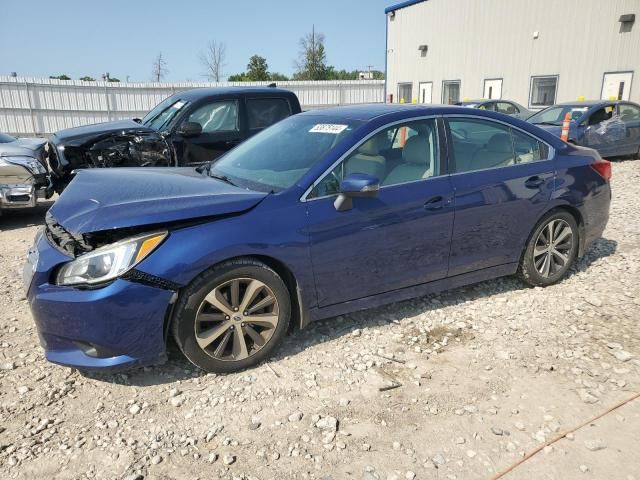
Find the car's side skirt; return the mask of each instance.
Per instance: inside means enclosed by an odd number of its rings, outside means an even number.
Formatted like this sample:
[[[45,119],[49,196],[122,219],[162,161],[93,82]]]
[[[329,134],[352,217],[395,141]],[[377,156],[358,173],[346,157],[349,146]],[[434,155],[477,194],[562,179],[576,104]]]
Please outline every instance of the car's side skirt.
[[[519,263],[509,263],[454,276],[431,282],[358,299],[345,302],[321,308],[313,308],[309,310],[309,318],[313,321],[329,318],[339,315],[372,308],[391,303],[410,299],[459,287],[509,275],[515,274]]]

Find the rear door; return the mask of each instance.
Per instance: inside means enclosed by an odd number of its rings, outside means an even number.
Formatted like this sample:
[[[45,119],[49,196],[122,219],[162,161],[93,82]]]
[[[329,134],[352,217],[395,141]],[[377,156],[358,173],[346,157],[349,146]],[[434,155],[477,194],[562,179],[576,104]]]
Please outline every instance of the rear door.
[[[618,106],[620,117],[625,127],[625,137],[624,141],[625,147],[625,154],[637,154],[640,150],[640,106],[629,103],[620,103]]]
[[[551,147],[526,133],[501,122],[464,116],[448,116],[446,122],[452,173],[451,177],[454,190],[455,216],[451,245],[449,275],[453,276],[485,268],[518,262],[524,245],[536,222],[545,209],[553,190],[554,170]]]
[[[266,128],[286,118],[292,114],[292,108],[288,100],[283,97],[249,97],[245,99],[247,116],[247,121],[249,136],[253,135]]]

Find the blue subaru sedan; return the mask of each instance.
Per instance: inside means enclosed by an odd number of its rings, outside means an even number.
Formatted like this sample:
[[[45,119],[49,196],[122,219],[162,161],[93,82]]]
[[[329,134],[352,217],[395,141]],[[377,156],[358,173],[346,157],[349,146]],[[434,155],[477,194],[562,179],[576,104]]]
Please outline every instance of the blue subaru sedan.
[[[47,214],[45,226],[29,252],[24,274],[29,302],[48,361],[83,369],[114,369],[151,364],[165,359],[167,338],[172,335],[188,360],[208,372],[231,372],[254,365],[271,356],[289,330],[306,326],[309,322],[514,273],[530,285],[547,286],[559,281],[606,227],[610,203],[610,164],[592,150],[570,145],[538,127],[498,113],[452,106],[367,105],[308,112],[284,120],[241,144],[213,164],[198,168],[80,170]]]

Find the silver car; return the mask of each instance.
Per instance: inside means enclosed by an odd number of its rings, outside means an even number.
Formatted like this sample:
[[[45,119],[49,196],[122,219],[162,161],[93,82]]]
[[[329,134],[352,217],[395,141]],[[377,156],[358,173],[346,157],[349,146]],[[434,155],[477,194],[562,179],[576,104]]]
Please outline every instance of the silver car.
[[[524,121],[534,113],[523,106],[511,100],[496,100],[480,99],[478,100],[467,100],[455,103],[456,105],[498,112],[518,118]]]
[[[8,208],[16,208],[35,207],[38,197],[51,196],[47,192],[48,183],[47,169],[44,160],[44,148],[47,140],[36,138],[26,138],[18,139],[6,134],[0,133],[0,210]]]

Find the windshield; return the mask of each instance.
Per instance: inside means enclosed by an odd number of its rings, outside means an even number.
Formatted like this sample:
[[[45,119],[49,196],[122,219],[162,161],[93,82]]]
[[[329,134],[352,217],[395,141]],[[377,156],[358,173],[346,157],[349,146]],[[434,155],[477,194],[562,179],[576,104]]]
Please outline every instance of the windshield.
[[[341,143],[352,131],[364,122],[338,119],[321,116],[304,115],[290,117],[277,123],[251,138],[226,154],[215,163],[209,172],[213,176],[225,177],[238,186],[260,191],[282,191],[294,185],[303,175],[332,149]]]
[[[177,114],[189,104],[189,102],[172,97],[166,99],[149,112],[143,119],[142,122],[145,126],[158,130],[162,129],[170,123]]]
[[[0,133],[0,143],[8,143],[12,142],[16,140],[16,138],[6,134]]]
[[[571,121],[578,121],[590,107],[577,105],[559,105],[557,106],[550,107],[537,113],[530,117],[527,121],[531,123],[537,124],[554,125],[561,126],[563,122],[567,112],[571,112]]]

